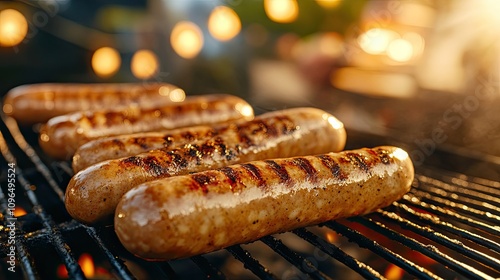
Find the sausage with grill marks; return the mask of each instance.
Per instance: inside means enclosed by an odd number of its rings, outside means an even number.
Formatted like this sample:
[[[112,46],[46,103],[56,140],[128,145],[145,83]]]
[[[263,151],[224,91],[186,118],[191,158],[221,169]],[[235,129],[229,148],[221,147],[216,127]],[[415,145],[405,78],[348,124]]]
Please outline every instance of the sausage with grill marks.
[[[98,110],[128,106],[132,104],[137,104],[144,108],[149,108],[168,104],[172,102],[170,92],[182,90],[173,85],[165,83],[111,83],[85,84],[43,83],[18,86],[10,90],[6,95],[4,99],[3,110],[7,115],[11,116],[20,123],[26,125],[37,123],[43,123],[56,116],[67,114],[72,112],[88,110]]]
[[[253,118],[253,109],[247,102],[235,96],[219,94],[189,97],[182,102],[170,104],[154,108],[143,108],[135,106],[124,109],[84,112],[77,112],[52,118],[41,128],[39,142],[42,149],[50,156],[56,159],[70,159],[78,147],[91,140],[108,136],[158,131],[198,125],[216,124],[246,118]]]
[[[163,148],[175,148],[186,144],[207,139],[216,135],[215,127],[205,126],[195,126],[191,127],[176,129],[163,132],[157,132],[141,133],[100,138],[88,142],[79,147],[74,154],[72,161],[72,168],[75,173],[94,164],[107,160],[125,157],[147,152],[151,150]]]
[[[166,260],[184,258],[213,251],[233,245],[250,242],[267,235],[288,231],[296,228],[314,225],[334,219],[365,214],[389,205],[409,191],[414,177],[413,165],[406,152],[396,147],[383,146],[370,149],[363,149],[312,156],[256,161],[188,175],[160,179],[138,185],[123,196],[116,209],[115,218],[115,231],[122,244],[132,253],[146,259]]]
[[[297,108],[280,111],[274,111],[248,122],[232,124],[226,131],[206,141],[194,144],[190,144],[174,149],[160,149],[124,158],[105,161],[91,166],[79,172],[71,179],[67,188],[65,204],[69,214],[79,221],[86,223],[93,223],[106,220],[106,218],[111,217],[121,196],[136,185],[159,178],[191,173],[225,166],[231,164],[269,158],[294,156],[323,153],[342,150],[345,144],[346,136],[343,124],[331,115],[319,109],[311,108]]]

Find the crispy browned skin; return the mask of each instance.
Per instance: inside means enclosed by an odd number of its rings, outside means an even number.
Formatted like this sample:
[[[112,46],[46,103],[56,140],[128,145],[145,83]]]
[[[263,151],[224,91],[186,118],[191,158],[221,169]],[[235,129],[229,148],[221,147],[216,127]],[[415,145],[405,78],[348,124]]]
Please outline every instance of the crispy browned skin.
[[[105,161],[91,166],[79,172],[71,179],[67,188],[65,204],[69,214],[79,221],[86,223],[94,223],[111,217],[121,196],[137,184],[160,178],[184,174],[221,167],[231,164],[269,158],[316,154],[342,150],[345,144],[346,136],[343,124],[329,114],[321,110],[312,108],[297,108],[269,113],[264,117],[251,121],[232,125],[224,132],[206,141],[193,144],[189,144],[177,149],[163,149],[119,159]]]
[[[132,253],[147,259],[177,259],[214,251],[231,245],[254,241],[264,236],[320,223],[338,218],[365,214],[389,205],[409,191],[414,177],[413,165],[406,152],[398,148],[386,146],[313,156],[258,161],[201,172],[195,174],[166,178],[141,184],[125,194],[116,209],[115,220],[115,230],[123,245]]]
[[[156,108],[143,108],[135,106],[124,109],[84,112],[77,112],[52,118],[40,129],[40,146],[48,155],[56,159],[70,159],[78,147],[91,140],[108,136],[130,134],[142,132],[148,132],[165,130],[198,125],[215,124],[245,118],[253,118],[253,108],[245,101],[235,96],[220,94],[188,97],[184,102],[172,103]]]
[[[76,151],[72,161],[72,168],[75,173],[85,168],[102,161],[130,156],[156,149],[165,148],[176,148],[188,143],[192,143],[196,141],[205,140],[214,136],[217,132],[214,127],[206,126],[195,126],[171,130],[163,132],[151,132],[100,138],[86,143],[79,147]]]
[[[72,112],[88,110],[97,110],[127,106],[131,104],[137,104],[143,107],[153,107],[171,103],[170,92],[180,89],[174,85],[163,83],[117,83],[83,84],[44,83],[40,84],[23,85],[12,89],[8,92],[4,99],[3,111],[17,120],[21,124],[43,123],[54,117]]]

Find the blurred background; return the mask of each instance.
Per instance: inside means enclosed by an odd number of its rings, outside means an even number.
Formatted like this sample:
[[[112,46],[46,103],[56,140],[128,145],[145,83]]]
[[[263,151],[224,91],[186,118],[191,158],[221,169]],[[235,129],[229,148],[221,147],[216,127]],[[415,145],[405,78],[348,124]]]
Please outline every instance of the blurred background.
[[[9,89],[22,84],[46,82],[167,82],[182,87],[188,95],[222,92],[241,96],[251,102],[259,112],[298,106],[314,106],[333,112],[349,129],[390,136],[415,145],[411,154],[417,166],[438,147],[457,147],[483,154],[500,156],[500,118],[498,112],[500,96],[500,1],[492,0],[279,0],[151,0],[147,1],[75,0],[42,0],[36,1],[0,1],[0,92],[3,96]]]

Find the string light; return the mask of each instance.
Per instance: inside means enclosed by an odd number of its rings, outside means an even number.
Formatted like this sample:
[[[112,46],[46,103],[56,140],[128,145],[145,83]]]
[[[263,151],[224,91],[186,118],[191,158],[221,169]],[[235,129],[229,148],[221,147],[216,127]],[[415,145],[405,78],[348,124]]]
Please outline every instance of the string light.
[[[133,56],[131,62],[131,70],[133,74],[136,78],[143,79],[147,79],[152,77],[158,72],[159,66],[158,58],[152,51],[143,49],[144,50],[138,50]]]
[[[115,49],[110,47],[103,47],[96,50],[93,55],[91,60],[92,68],[97,75],[101,77],[107,77],[111,76],[116,73],[119,69],[121,64],[121,60],[119,52]]]
[[[10,47],[15,46],[22,42],[26,36],[28,31],[28,24],[26,19],[23,14],[18,11],[14,9],[6,9],[1,11],[0,12],[0,46]]]
[[[208,22],[208,29],[211,35],[215,38],[221,41],[226,41],[230,40],[240,33],[241,27],[241,22],[239,17],[234,10],[228,7],[224,6],[218,6],[213,9],[209,17]]]
[[[276,22],[281,23],[289,23],[294,21],[297,19],[299,12],[298,2],[295,0],[264,0],[264,8],[265,12],[269,19]]]
[[[204,43],[203,39],[203,35],[199,27],[195,23],[188,21],[181,21],[175,25],[170,36],[170,40],[172,47],[177,54],[182,57],[188,59],[194,58],[198,55],[202,48]]]

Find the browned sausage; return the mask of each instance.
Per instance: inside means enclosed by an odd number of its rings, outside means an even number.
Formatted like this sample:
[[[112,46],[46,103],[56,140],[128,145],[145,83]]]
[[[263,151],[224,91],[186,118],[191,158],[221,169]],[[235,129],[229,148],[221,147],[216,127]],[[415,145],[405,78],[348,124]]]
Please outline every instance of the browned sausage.
[[[268,113],[266,118],[262,118],[244,123],[234,124],[227,131],[201,143],[189,144],[177,149],[162,149],[124,158],[106,161],[93,165],[77,173],[70,181],[66,191],[66,198],[65,202],[68,213],[76,219],[85,223],[94,223],[111,217],[121,196],[137,184],[164,177],[183,174],[225,166],[230,164],[268,158],[293,156],[324,153],[343,149],[346,138],[345,131],[342,123],[329,114],[321,110],[312,108],[298,108]]]
[[[106,83],[100,84],[81,84],[43,83],[18,86],[10,90],[4,98],[3,111],[17,120],[21,124],[43,123],[56,116],[78,111],[89,110],[97,110],[127,106],[133,104],[137,104],[144,108],[164,105],[172,102],[171,92],[177,93],[182,90],[173,85],[164,83],[110,84]]]
[[[52,118],[40,129],[40,146],[48,155],[56,159],[70,159],[78,147],[90,140],[108,136],[165,130],[190,126],[220,123],[245,118],[253,118],[253,108],[245,101],[235,96],[219,94],[201,96],[189,97],[182,102],[169,104],[156,108],[143,108],[135,106],[126,109],[84,112],[77,112]]]
[[[177,259],[214,251],[231,245],[253,241],[268,235],[317,224],[338,218],[365,214],[389,205],[409,191],[414,176],[413,165],[406,152],[399,148],[386,146],[313,156],[258,161],[182,176],[171,177],[144,183],[126,193],[116,208],[115,229],[119,239],[130,252],[146,259]]]
[[[114,159],[130,156],[156,149],[165,148],[175,148],[185,144],[192,143],[196,141],[205,140],[211,137],[215,136],[216,131],[214,127],[208,126],[194,126],[192,127],[181,128],[162,132],[149,132],[100,138],[88,142],[79,147],[74,154],[72,162],[72,168],[75,173],[89,166],[105,160]]]

